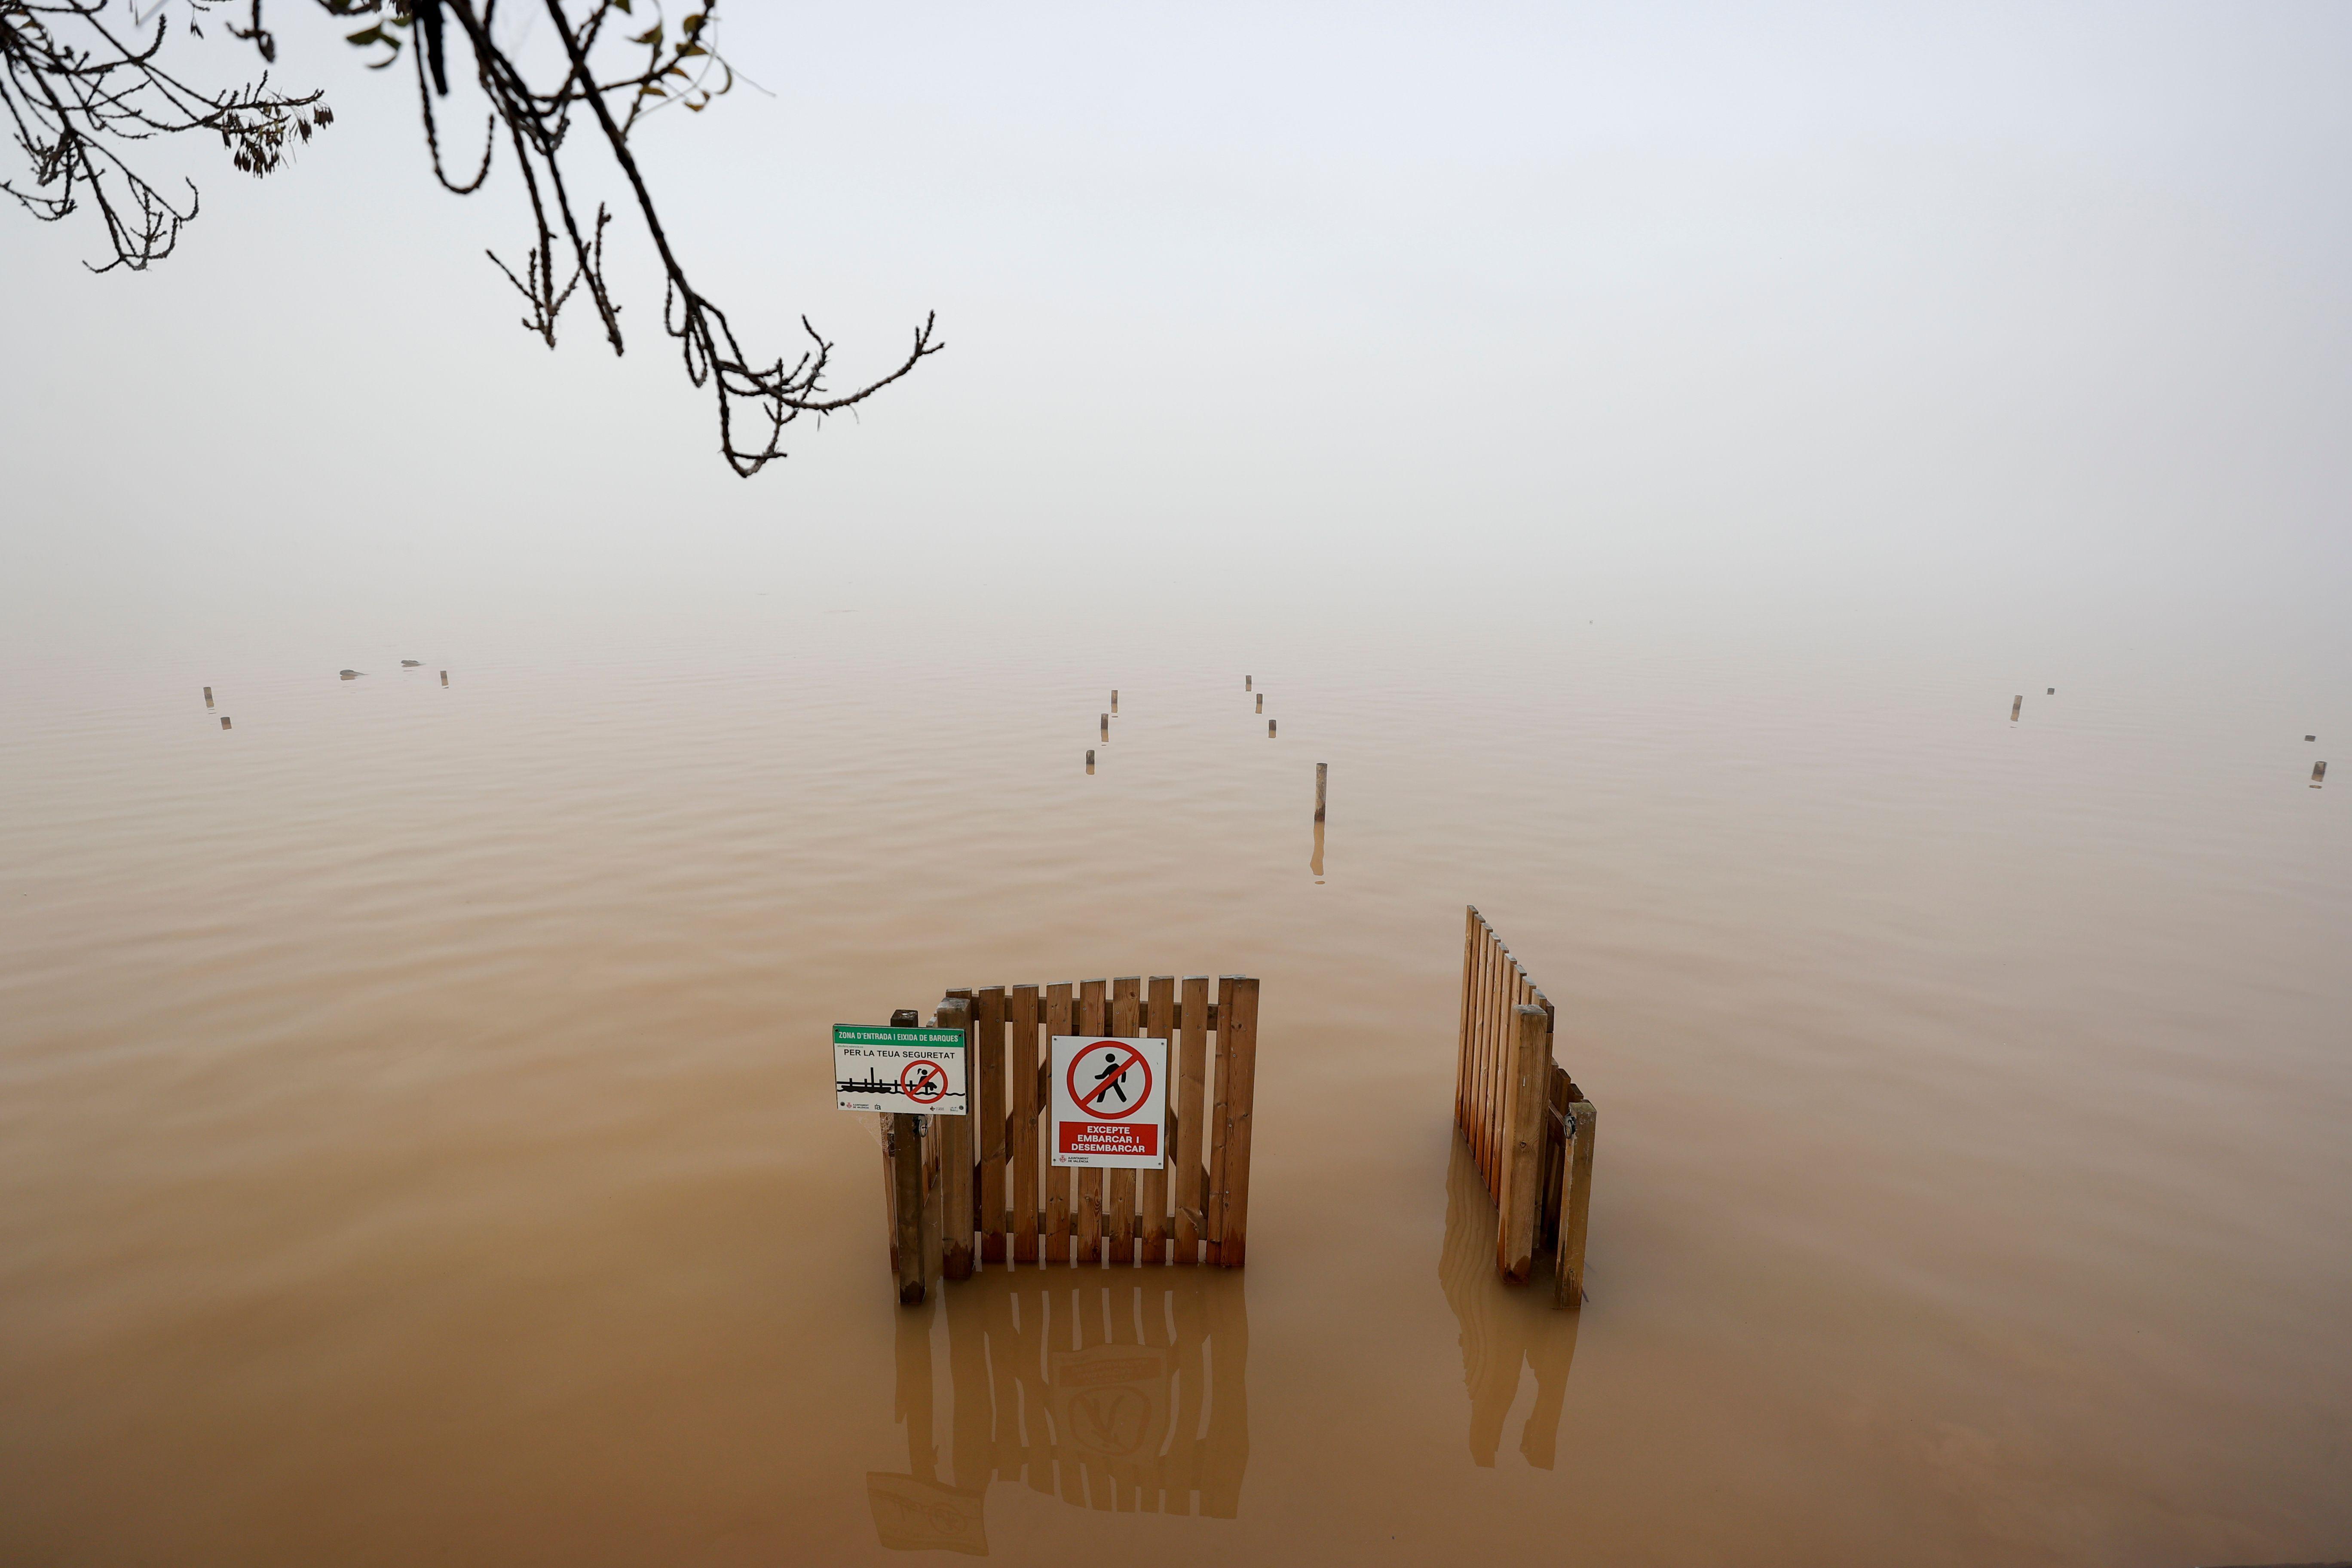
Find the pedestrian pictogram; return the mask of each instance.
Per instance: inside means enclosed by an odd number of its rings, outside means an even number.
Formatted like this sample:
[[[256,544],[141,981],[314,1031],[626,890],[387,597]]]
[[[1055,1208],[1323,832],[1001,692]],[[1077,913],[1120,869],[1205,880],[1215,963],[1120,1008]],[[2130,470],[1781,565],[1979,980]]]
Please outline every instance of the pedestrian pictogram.
[[[833,1029],[837,1109],[952,1116],[967,1115],[965,1038],[959,1029],[837,1026]]]
[[[1104,1040],[1092,1045],[1073,1058],[1068,1087],[1077,1106],[1087,1116],[1101,1120],[1124,1119],[1141,1109],[1149,1100],[1153,1079],[1151,1068],[1132,1040]]]
[[[1164,1162],[1165,1088],[1167,1041],[1155,1038],[1124,1038],[1078,1036],[1053,1038],[1054,1129],[1051,1161],[1055,1165],[1156,1169]]]

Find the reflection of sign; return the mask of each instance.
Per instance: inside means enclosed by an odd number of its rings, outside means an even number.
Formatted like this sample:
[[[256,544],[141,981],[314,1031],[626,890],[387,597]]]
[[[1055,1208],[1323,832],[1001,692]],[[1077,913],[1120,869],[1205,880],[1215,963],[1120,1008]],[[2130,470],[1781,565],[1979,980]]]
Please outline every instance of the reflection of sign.
[[[873,1111],[916,1111],[934,1115],[963,1116],[967,1113],[964,1036],[960,1030],[836,1025],[833,1027],[837,1109]]]
[[[1157,1347],[1105,1345],[1049,1354],[1048,1374],[1053,1420],[1059,1442],[1080,1454],[1112,1460],[1145,1459],[1157,1458],[1168,1427],[1171,1373],[1168,1350]]]
[[[1062,1166],[1159,1169],[1163,1163],[1167,1041],[1160,1039],[1076,1036],[1053,1038],[1053,1115],[1052,1163]]]
[[[984,1490],[965,1491],[908,1475],[868,1472],[868,1493],[880,1542],[887,1548],[904,1551],[945,1550],[987,1556],[983,1510]]]

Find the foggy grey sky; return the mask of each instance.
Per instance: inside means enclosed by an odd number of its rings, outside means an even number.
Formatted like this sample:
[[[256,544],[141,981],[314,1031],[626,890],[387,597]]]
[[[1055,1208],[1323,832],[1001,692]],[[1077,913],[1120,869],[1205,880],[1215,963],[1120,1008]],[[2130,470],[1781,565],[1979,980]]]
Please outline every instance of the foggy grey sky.
[[[1503,563],[1531,602],[1869,604],[1895,616],[1943,602],[2028,619],[2084,614],[2259,627],[2342,668],[2352,243],[2352,14],[2335,6],[1835,8],[740,6],[722,42],[761,85],[648,132],[644,152],[689,265],[753,340],[782,348],[801,310],[838,341],[844,381],[891,359],[929,308],[950,350],[865,413],[803,434],[790,460],[740,482],[716,459],[710,408],[677,369],[633,231],[616,269],[632,352],[616,363],[582,313],[553,356],[515,326],[516,304],[480,251],[520,239],[510,166],[467,201],[430,185],[405,69],[371,76],[311,6],[280,4],[281,82],[327,86],[340,122],[286,174],[250,183],[206,152],[189,160],[206,203],[177,258],[142,277],[84,275],[93,231],[0,216],[8,499],[0,536],[6,649],[64,659],[404,617],[436,623],[576,600],[691,616],[700,598],[758,587],[808,604],[1119,581],[1216,584],[1228,601],[1317,593],[1378,615],[1444,601],[1475,614]]]

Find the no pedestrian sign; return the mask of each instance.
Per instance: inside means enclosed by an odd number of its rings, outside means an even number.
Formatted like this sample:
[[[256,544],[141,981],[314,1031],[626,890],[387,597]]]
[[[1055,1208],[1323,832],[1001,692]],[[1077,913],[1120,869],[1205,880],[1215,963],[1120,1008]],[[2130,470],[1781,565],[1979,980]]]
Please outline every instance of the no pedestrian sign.
[[[1167,1041],[1156,1038],[1123,1038],[1082,1036],[1053,1037],[1051,1065],[1053,1100],[1051,1163],[1057,1166],[1159,1169],[1165,1159],[1164,1130],[1167,1082]]]
[[[961,1030],[836,1025],[833,1027],[837,1109],[952,1116],[967,1115],[965,1040]]]

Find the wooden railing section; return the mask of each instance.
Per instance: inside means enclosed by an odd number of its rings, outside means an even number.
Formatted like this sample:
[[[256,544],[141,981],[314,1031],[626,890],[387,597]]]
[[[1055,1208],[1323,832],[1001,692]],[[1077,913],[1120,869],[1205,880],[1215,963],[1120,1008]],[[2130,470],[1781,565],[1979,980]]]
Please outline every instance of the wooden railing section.
[[[949,991],[936,1013],[938,1026],[966,1031],[969,1116],[926,1118],[884,1113],[886,1182],[894,1268],[902,1301],[919,1301],[928,1279],[961,1279],[985,1267],[1208,1264],[1242,1268],[1246,1250],[1259,980],[1249,976],[1210,977],[1159,975]],[[1075,1169],[1049,1164],[1050,1038],[1086,1034],[1170,1039],[1172,1077],[1166,1160],[1157,1171]]]
[[[1498,1211],[1497,1266],[1514,1282],[1530,1279],[1538,1252],[1549,1249],[1556,1259],[1555,1304],[1569,1308],[1581,1304],[1595,1123],[1594,1107],[1554,1058],[1556,1008],[1474,905],[1467,908],[1454,1117]]]

